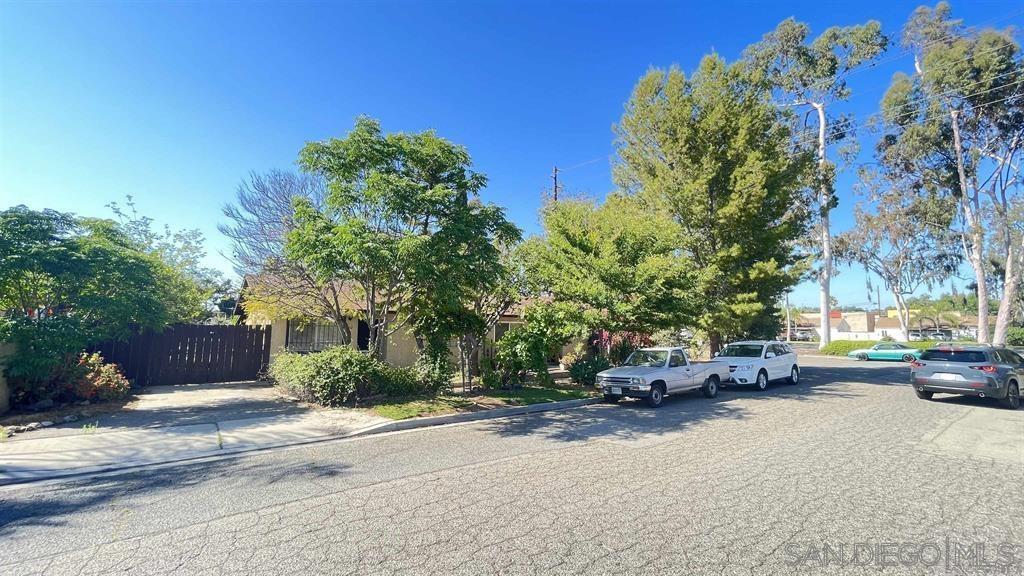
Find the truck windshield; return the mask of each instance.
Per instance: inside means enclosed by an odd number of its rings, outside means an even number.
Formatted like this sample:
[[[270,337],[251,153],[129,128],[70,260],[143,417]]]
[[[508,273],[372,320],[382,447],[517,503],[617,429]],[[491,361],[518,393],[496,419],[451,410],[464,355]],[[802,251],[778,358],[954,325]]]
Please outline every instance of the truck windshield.
[[[664,365],[668,356],[668,351],[660,350],[635,350],[622,365],[629,366],[659,367]]]
[[[729,345],[720,352],[719,356],[724,357],[741,357],[758,358],[761,356],[762,346],[758,345],[745,344],[743,345]]]

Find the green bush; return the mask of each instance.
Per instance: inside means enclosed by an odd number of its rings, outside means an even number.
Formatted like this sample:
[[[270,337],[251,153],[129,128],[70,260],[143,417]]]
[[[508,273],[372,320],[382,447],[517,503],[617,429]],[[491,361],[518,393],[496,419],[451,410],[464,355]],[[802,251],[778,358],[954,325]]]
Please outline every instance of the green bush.
[[[437,382],[423,381],[414,368],[396,367],[375,359],[350,347],[339,346],[315,353],[305,354],[286,352],[275,357],[269,368],[270,377],[291,394],[304,400],[328,406],[337,406],[353,402],[360,402],[380,396],[394,397],[413,396],[438,392]]]
[[[568,368],[569,374],[572,381],[584,386],[592,386],[596,384],[596,377],[598,373],[611,367],[611,363],[605,356],[597,356],[593,358],[580,357],[576,359]]]
[[[454,372],[448,347],[446,342],[432,344],[428,341],[426,347],[417,360],[413,368],[416,378],[428,392],[438,392],[450,388]]]
[[[75,399],[95,401],[110,401],[123,399],[129,396],[131,386],[129,381],[123,375],[118,365],[104,362],[102,357],[97,353],[91,354],[82,354],[78,363],[77,377],[71,387]]]
[[[1011,346],[1024,346],[1024,327],[1009,327],[1007,334],[1007,344]]]
[[[835,340],[819,351],[825,355],[844,356],[855,350],[869,348],[879,343],[879,341],[866,340],[862,341],[852,340]],[[911,342],[900,342],[910,347],[923,350],[943,344],[948,342],[932,341],[913,341]]]

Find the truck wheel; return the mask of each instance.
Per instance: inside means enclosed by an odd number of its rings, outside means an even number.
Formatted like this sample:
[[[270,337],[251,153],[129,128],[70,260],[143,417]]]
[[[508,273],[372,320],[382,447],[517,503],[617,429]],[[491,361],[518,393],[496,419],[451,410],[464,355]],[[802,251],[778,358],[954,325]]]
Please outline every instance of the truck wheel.
[[[711,375],[705,382],[701,389],[704,396],[708,398],[713,398],[717,396],[719,391],[719,380],[717,375]]]
[[[919,399],[930,400],[932,399],[934,393],[929,391],[925,391],[919,390],[915,388],[915,394]]]
[[[603,397],[603,401],[609,403],[617,403],[620,399],[621,397],[616,395],[608,394],[604,394]]]
[[[789,378],[787,378],[787,383],[793,385],[797,384],[799,381],[799,368],[795,365],[791,368],[791,372]]]
[[[657,384],[652,386],[650,393],[647,397],[647,403],[650,407],[655,408],[659,407],[663,404],[665,393],[663,385]]]
[[[763,391],[767,388],[768,382],[767,371],[761,370],[758,374],[756,380],[756,385],[759,391]]]
[[[1015,410],[1019,408],[1020,404],[1020,394],[1018,384],[1015,382],[1009,382],[1006,396],[999,402],[1007,409]]]

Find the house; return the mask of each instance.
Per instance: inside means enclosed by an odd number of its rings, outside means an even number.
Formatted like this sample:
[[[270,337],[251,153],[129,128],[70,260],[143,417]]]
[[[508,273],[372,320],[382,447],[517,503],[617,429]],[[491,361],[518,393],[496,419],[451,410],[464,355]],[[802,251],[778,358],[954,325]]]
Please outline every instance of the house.
[[[243,280],[241,293],[237,301],[234,313],[246,325],[271,325],[271,358],[286,350],[298,352],[317,352],[333,346],[349,345],[359,350],[367,350],[369,346],[369,325],[357,317],[364,308],[359,308],[361,299],[353,296],[352,290],[339,286],[334,289],[339,293],[344,293],[344,301],[353,312],[352,317],[346,320],[348,335],[333,321],[317,317],[311,306],[304,310],[304,306],[296,300],[289,303],[287,315],[280,312],[284,307],[268,307],[252,306],[245,295],[259,289],[261,278],[247,275]],[[420,349],[415,336],[406,328],[402,326],[385,340],[382,352],[383,359],[396,366],[412,366],[419,356]],[[493,350],[493,343],[502,337],[511,327],[523,323],[523,304],[515,304],[499,318],[486,337],[485,350]],[[449,344],[454,362],[459,357],[455,341]]]
[[[880,340],[884,338],[903,340],[904,336],[895,309],[887,309],[882,316],[874,311],[841,312],[837,310],[830,311],[832,340]],[[916,310],[910,310],[912,319],[908,326],[908,330],[929,333],[937,331],[942,332],[946,338],[975,338],[977,334],[977,318],[956,313],[940,320],[937,326],[933,319],[923,318],[915,315]],[[819,321],[820,313],[801,313],[796,320],[798,326],[805,326],[814,330],[816,334],[820,333]]]

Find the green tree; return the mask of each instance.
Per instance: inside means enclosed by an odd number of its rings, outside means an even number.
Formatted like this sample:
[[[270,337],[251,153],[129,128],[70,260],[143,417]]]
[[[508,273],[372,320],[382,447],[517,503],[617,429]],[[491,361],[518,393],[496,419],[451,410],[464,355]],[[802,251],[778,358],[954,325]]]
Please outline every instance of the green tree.
[[[308,144],[300,154],[300,165],[325,179],[329,191],[321,208],[306,198],[295,199],[294,226],[287,235],[285,258],[301,263],[315,278],[349,296],[351,312],[362,317],[369,325],[369,350],[373,356],[380,357],[386,337],[407,325],[438,344],[443,330],[478,330],[480,318],[473,318],[466,304],[500,280],[503,270],[499,255],[502,246],[517,242],[520,232],[504,218],[504,210],[474,198],[486,182],[486,177],[471,170],[469,152],[429,131],[417,134],[383,134],[377,121],[361,117],[347,137]]]
[[[16,343],[15,355],[8,362],[7,373],[23,397],[48,397],[42,390],[52,383],[59,383],[61,370],[90,343],[112,338],[126,337],[138,328],[161,328],[168,323],[179,320],[175,293],[183,282],[181,275],[158,258],[141,250],[115,221],[80,218],[50,210],[38,212],[18,205],[0,214],[0,340]]]
[[[816,273],[820,288],[821,348],[827,346],[830,340],[830,284],[833,273],[833,257],[830,212],[839,203],[834,189],[838,165],[829,159],[828,146],[844,138],[851,124],[850,118],[830,118],[829,111],[835,103],[846,100],[851,92],[845,77],[852,71],[873,61],[886,50],[888,42],[877,20],[850,27],[830,27],[814,40],[809,40],[810,30],[808,25],[790,18],[782,22],[760,42],[747,49],[745,56],[755,75],[760,75],[795,107],[810,109],[815,114],[817,131],[812,140],[801,134],[797,145],[814,142],[817,161],[813,189],[808,199],[814,208],[815,226],[813,233],[818,250],[820,266]]]
[[[602,204],[580,199],[547,203],[542,212],[544,236],[530,239],[523,247],[524,261],[534,290],[552,295],[557,301],[571,303],[584,311],[590,327],[614,332],[633,331],[649,334],[660,329],[678,327],[695,321],[697,303],[692,296],[696,273],[691,261],[675,253],[682,241],[680,228],[664,213],[654,212],[646,208],[635,198],[613,194]]]
[[[984,29],[973,33],[951,17],[949,4],[939,3],[935,8],[919,7],[904,26],[903,44],[914,53],[915,75],[896,74],[881,104],[885,131],[880,146],[880,161],[893,179],[901,178],[908,188],[927,190],[948,195],[956,200],[957,226],[976,283],[979,342],[989,341],[990,259],[1003,263],[1002,294],[993,341],[1003,343],[1017,296],[1024,259],[1024,238],[1019,217],[1014,216],[1021,201],[1019,156],[1024,145],[1024,69],[1020,49],[1010,30]]]
[[[177,321],[196,322],[207,320],[218,313],[217,303],[234,293],[234,286],[221,272],[203,264],[206,254],[204,234],[197,228],[172,231],[166,224],[162,230],[155,228],[153,219],[139,214],[132,195],[127,195],[124,207],[115,202],[108,204],[118,221],[119,229],[138,250],[156,257],[175,272],[168,280],[175,284],[174,289],[168,291],[167,298],[173,299],[174,315]]]
[[[893,297],[904,340],[909,340],[910,309],[907,302],[908,297],[923,286],[932,287],[955,273],[960,261],[955,238],[948,232],[954,210],[951,201],[934,195],[913,195],[896,186],[888,186],[883,181],[869,196],[875,212],[867,212],[859,205],[855,210],[855,227],[837,237],[837,256],[843,260],[859,263],[880,277]]]
[[[637,83],[620,124],[616,125],[618,157],[614,175],[621,188],[633,192],[650,210],[668,215],[678,228],[678,253],[699,270],[694,292],[700,303],[695,326],[707,334],[713,352],[719,350],[724,338],[748,334],[777,335],[779,323],[777,303],[785,290],[795,284],[802,271],[794,251],[794,243],[805,231],[806,212],[800,209],[802,178],[808,165],[808,156],[789,154],[790,129],[763,86],[750,82],[744,67],[727,65],[718,55],[705,56],[695,74],[688,80],[679,69],[652,70]]]

